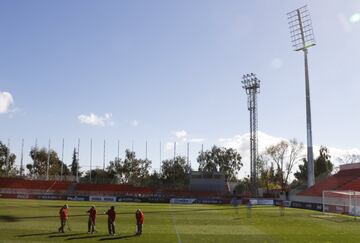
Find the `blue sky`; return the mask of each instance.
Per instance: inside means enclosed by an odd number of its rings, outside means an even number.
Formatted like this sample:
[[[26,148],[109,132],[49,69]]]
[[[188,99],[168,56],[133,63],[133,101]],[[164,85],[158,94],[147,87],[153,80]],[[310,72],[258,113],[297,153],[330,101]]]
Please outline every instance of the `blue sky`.
[[[53,149],[61,153],[61,139],[65,138],[65,162],[70,163],[71,151],[77,144],[77,138],[81,138],[80,163],[84,168],[88,167],[90,138],[94,141],[93,164],[102,165],[103,140],[107,139],[106,160],[113,159],[117,153],[117,141],[120,141],[121,157],[126,148],[131,148],[133,142],[135,152],[141,157],[145,157],[145,141],[148,140],[148,157],[154,161],[153,168],[159,168],[159,143],[162,142],[162,158],[172,157],[171,143],[178,141],[177,153],[186,154],[186,142],[190,142],[191,158],[193,163],[202,143],[206,149],[213,144],[243,147],[244,163],[247,163],[244,142],[249,129],[246,96],[241,87],[241,76],[252,71],[261,79],[261,92],[259,96],[259,129],[262,133],[258,142],[264,147],[278,138],[295,138],[306,143],[303,54],[294,52],[291,47],[286,13],[307,4],[311,12],[317,45],[309,53],[314,145],[324,145],[340,150],[359,150],[360,118],[356,108],[360,102],[359,91],[360,23],[360,2],[356,0],[338,1],[265,1],[91,1],[0,1],[0,140],[6,143],[9,137],[12,150],[19,155],[21,138],[25,138],[25,154],[38,138],[39,146],[46,146],[50,137]],[[29,162],[29,158],[25,156],[25,163]]]

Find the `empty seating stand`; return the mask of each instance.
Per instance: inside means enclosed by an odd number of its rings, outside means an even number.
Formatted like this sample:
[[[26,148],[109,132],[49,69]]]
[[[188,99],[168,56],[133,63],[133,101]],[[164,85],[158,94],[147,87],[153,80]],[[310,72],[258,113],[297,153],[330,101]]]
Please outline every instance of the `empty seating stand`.
[[[15,178],[0,178],[0,193],[21,194],[51,194],[75,196],[75,195],[84,196],[138,196],[143,197],[155,195],[161,195],[168,198],[174,197],[217,198],[223,196],[224,193],[205,191],[191,191],[187,190],[163,189],[146,187],[134,186],[130,184],[101,184],[81,183],[77,183],[65,181],[54,181],[34,180],[30,180]]]
[[[143,187],[139,187],[133,186],[129,184],[90,184],[86,183],[84,184],[80,183],[75,186],[74,194],[83,195],[137,195],[150,195],[154,193],[154,190],[151,188]]]
[[[14,178],[0,178],[0,190],[5,193],[25,193],[23,192],[30,193],[42,193],[40,194],[47,193],[65,193],[67,189],[70,185],[71,183],[70,182],[58,181],[53,181],[33,180],[29,180]]]
[[[315,184],[315,185],[307,189],[300,193],[299,194],[299,195],[304,196],[322,196],[322,192],[325,190],[360,190],[360,169],[353,169],[349,170],[341,170],[336,174],[332,176],[330,176],[324,180]]]

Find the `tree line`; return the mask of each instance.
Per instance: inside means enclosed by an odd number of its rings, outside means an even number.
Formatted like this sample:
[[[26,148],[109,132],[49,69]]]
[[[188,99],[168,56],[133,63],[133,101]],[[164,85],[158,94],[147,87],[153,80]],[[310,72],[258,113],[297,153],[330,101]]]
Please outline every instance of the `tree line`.
[[[29,153],[32,162],[26,165],[27,172],[25,176],[33,178],[45,178],[48,172],[49,178],[61,178],[77,178],[80,182],[103,183],[123,183],[141,186],[146,186],[180,188],[188,187],[191,168],[185,156],[177,156],[171,159],[166,159],[162,161],[160,171],[152,170],[152,161],[148,159],[137,158],[136,152],[126,149],[124,158],[117,157],[110,161],[106,167],[102,169],[83,170],[79,165],[78,154],[75,147],[73,152],[71,165],[67,165],[60,159],[56,151],[51,149],[49,151],[45,148],[32,147]],[[241,156],[235,149],[214,146],[210,149],[199,153],[197,160],[199,166],[198,170],[208,174],[219,172],[224,173],[226,180],[236,181],[237,175],[243,165],[241,161]],[[20,175],[20,171],[16,168],[15,164],[16,156],[10,152],[6,145],[0,141],[0,175],[16,176]]]
[[[188,186],[191,168],[185,156],[179,156],[161,161],[160,171],[151,170],[152,160],[138,158],[135,153],[127,148],[124,158],[115,158],[109,161],[108,166],[102,169],[82,170],[79,165],[78,154],[75,147],[73,152],[71,165],[67,165],[60,159],[56,151],[43,148],[32,147],[29,153],[32,162],[26,165],[27,172],[26,176],[34,178],[44,178],[48,169],[50,178],[63,176],[64,177],[78,178],[79,182],[104,183],[125,183],[142,186],[181,188]],[[289,141],[282,141],[266,148],[264,152],[258,156],[257,167],[257,176],[258,186],[263,188],[267,191],[278,189],[285,191],[298,186],[305,185],[307,180],[307,162],[304,152],[304,145],[293,139]],[[242,192],[250,187],[250,180],[248,175],[239,180],[237,175],[243,166],[242,157],[235,149],[214,146],[209,149],[199,152],[197,159],[199,171],[210,175],[216,172],[220,172],[224,174],[226,181],[238,182],[237,191]],[[331,174],[334,168],[329,150],[326,146],[321,146],[319,150],[319,156],[314,159],[316,181]],[[23,173],[15,167],[16,155],[10,152],[7,146],[0,141],[0,175],[16,176]],[[347,161],[357,159],[357,155],[347,156],[342,159]]]

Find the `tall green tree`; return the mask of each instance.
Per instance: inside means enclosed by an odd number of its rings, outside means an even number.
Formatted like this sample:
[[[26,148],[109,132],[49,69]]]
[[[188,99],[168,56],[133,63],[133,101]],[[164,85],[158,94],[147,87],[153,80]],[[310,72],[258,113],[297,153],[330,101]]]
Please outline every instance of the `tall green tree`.
[[[136,153],[127,149],[125,152],[125,158],[124,160],[117,158],[113,161],[110,161],[108,168],[108,171],[116,176],[118,182],[123,183],[128,183],[136,185],[143,185],[149,175],[149,171],[151,168],[151,161],[147,159],[142,159],[136,158]]]
[[[85,175],[80,178],[80,182],[89,183],[90,181],[90,172],[91,174],[91,183],[100,184],[116,184],[117,182],[115,175],[110,171],[101,169],[92,169],[94,170],[89,170],[85,172]]]
[[[80,178],[80,177],[82,173],[81,171],[80,173],[80,168],[79,164],[78,153],[76,150],[76,148],[74,148],[72,158],[72,162],[70,166],[70,170],[72,175],[76,178]]]
[[[29,171],[30,175],[35,177],[40,176],[45,176],[47,171],[47,166],[49,151],[48,152],[46,148],[41,148],[41,149],[34,147],[30,150],[30,156],[33,161],[34,162],[26,165],[26,166]],[[49,177],[54,176],[60,176],[61,174],[61,167],[63,167],[63,175],[65,176],[70,175],[70,172],[68,168],[59,158],[56,151],[52,150],[50,150],[49,171]]]
[[[0,141],[0,175],[2,176],[6,175],[13,176],[18,174],[18,172],[15,166],[16,155],[10,152],[10,149],[4,144]]]
[[[213,146],[211,149],[200,153],[196,161],[199,163],[199,171],[206,173],[212,174],[216,172],[220,172],[224,173],[226,181],[237,181],[237,174],[240,170],[243,165],[241,161],[241,156],[235,149]]]
[[[185,157],[181,156],[177,156],[173,159],[171,159],[162,161],[161,169],[162,173],[161,172],[162,179],[164,183],[166,186],[170,186],[173,188],[182,188],[186,187],[189,183],[189,177],[191,172],[191,168],[189,164],[187,162]]]
[[[330,175],[333,170],[334,165],[332,163],[330,159],[331,159],[330,153],[327,147],[325,146],[321,146],[319,150],[319,155],[314,161],[314,168],[315,178],[317,178],[320,176],[325,175]],[[299,165],[299,171],[297,171],[294,175],[296,179],[300,182],[304,183],[307,182],[307,160],[304,158],[302,161],[303,163]]]

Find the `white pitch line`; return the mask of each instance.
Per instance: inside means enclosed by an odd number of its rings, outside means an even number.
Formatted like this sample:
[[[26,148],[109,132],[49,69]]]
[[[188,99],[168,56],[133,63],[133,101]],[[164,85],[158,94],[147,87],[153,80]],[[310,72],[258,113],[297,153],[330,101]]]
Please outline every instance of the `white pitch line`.
[[[175,218],[172,212],[171,213],[171,214],[173,222],[174,227],[176,232],[178,243],[182,243],[180,236],[180,235],[177,229],[176,222]],[[169,206],[170,208],[170,205]],[[171,211],[171,208],[170,209]]]

